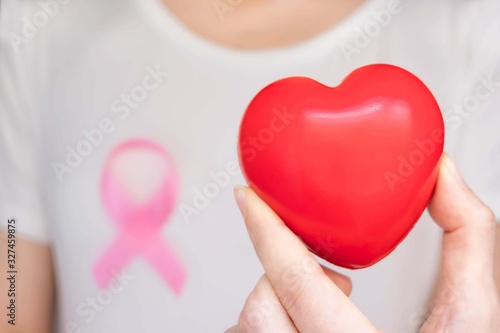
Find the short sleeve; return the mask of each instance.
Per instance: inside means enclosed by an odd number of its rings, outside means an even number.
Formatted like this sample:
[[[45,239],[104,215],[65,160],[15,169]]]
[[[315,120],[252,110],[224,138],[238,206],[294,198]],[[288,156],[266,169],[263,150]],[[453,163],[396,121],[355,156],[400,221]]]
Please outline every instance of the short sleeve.
[[[43,58],[39,48],[43,35],[33,36],[30,40],[23,35],[20,17],[29,17],[32,5],[26,5],[26,1],[3,0],[0,15],[0,229],[6,230],[9,219],[15,218],[16,222],[16,232],[19,237],[25,237],[40,242],[49,243],[49,236],[41,193],[41,185],[37,170],[38,143],[37,116],[40,105],[39,96],[39,84],[41,76],[39,64],[43,62]]]
[[[461,88],[455,100],[453,122],[446,131],[457,131],[457,143],[452,154],[457,161],[467,181],[474,192],[494,211],[498,221],[500,221],[500,22],[499,18],[500,10],[500,1],[493,0],[472,1],[460,2],[463,6],[457,22],[457,29],[461,40],[456,44],[462,44],[456,50],[461,61],[461,66],[458,70],[463,71],[459,84]]]

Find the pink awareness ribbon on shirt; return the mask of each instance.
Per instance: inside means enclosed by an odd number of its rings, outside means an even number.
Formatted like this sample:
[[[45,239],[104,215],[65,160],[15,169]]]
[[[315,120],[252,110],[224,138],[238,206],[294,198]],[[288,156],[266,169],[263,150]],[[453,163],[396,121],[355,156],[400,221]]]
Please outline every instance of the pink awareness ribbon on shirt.
[[[119,229],[118,236],[103,253],[93,267],[93,274],[100,288],[105,288],[126,265],[136,256],[142,256],[156,271],[172,289],[176,296],[180,294],[187,275],[183,266],[168,243],[161,238],[161,230],[175,206],[179,191],[179,179],[171,158],[166,150],[155,142],[143,139],[133,139],[125,142],[116,147],[110,154],[105,164],[101,184],[101,192],[103,203],[107,212]],[[112,164],[120,155],[131,150],[146,150],[155,154],[166,162],[167,168],[166,176],[154,194],[145,203],[137,203],[132,200],[118,180],[113,171]]]

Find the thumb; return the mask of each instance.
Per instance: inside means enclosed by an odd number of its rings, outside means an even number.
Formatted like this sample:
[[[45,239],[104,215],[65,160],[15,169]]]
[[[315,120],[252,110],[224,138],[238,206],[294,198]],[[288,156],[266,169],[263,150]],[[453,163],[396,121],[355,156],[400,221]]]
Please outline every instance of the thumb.
[[[495,235],[495,217],[493,213],[468,187],[456,165],[447,154],[443,154],[441,161],[440,171],[433,198],[429,206],[429,212],[438,225],[444,229],[442,253],[444,278],[450,280],[458,279],[463,283],[470,278],[477,281],[477,277],[481,280],[489,276],[493,277],[493,270]]]

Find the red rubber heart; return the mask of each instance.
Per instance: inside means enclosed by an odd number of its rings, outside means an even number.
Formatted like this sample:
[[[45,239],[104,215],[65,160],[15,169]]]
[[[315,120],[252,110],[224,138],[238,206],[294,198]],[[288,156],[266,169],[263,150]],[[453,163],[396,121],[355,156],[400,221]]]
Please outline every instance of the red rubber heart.
[[[432,195],[438,172],[438,164],[443,150],[444,124],[438,104],[430,91],[417,77],[405,70],[391,65],[371,65],[354,70],[337,88],[327,87],[309,78],[295,77],[279,80],[262,89],[250,103],[242,120],[239,137],[239,158],[245,176],[251,188],[278,214],[292,231],[302,238],[312,252],[334,264],[349,268],[361,268],[369,266],[384,258],[406,237],[425,209]]]

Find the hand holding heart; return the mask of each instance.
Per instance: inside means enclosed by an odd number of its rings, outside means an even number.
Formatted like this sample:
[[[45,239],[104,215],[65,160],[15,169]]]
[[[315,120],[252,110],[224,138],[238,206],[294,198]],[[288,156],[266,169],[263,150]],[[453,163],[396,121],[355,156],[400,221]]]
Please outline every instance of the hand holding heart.
[[[304,244],[262,200],[250,188],[236,188],[235,195],[257,254],[263,266],[265,273],[247,299],[236,326],[226,332],[295,332],[308,333],[339,332],[343,333],[380,332],[348,298],[351,288],[350,279],[318,264]],[[482,203],[466,185],[457,168],[448,156],[444,155],[441,159],[438,177],[434,195],[428,207],[431,214],[438,225],[443,228],[441,285],[429,316],[420,332],[445,332],[449,333],[468,332],[495,333],[500,332],[500,303],[493,276],[493,262],[495,235],[495,219],[490,209]]]
[[[335,265],[355,269],[370,266],[387,256],[400,243],[413,227],[429,202],[437,176],[439,160],[443,150],[444,126],[440,109],[432,93],[421,80],[407,70],[391,65],[375,64],[362,67],[352,72],[337,87],[330,87],[306,77],[290,77],[273,82],[260,91],[249,104],[241,122],[238,147],[241,167],[250,187],[270,206],[292,231],[300,237],[312,252]]]

